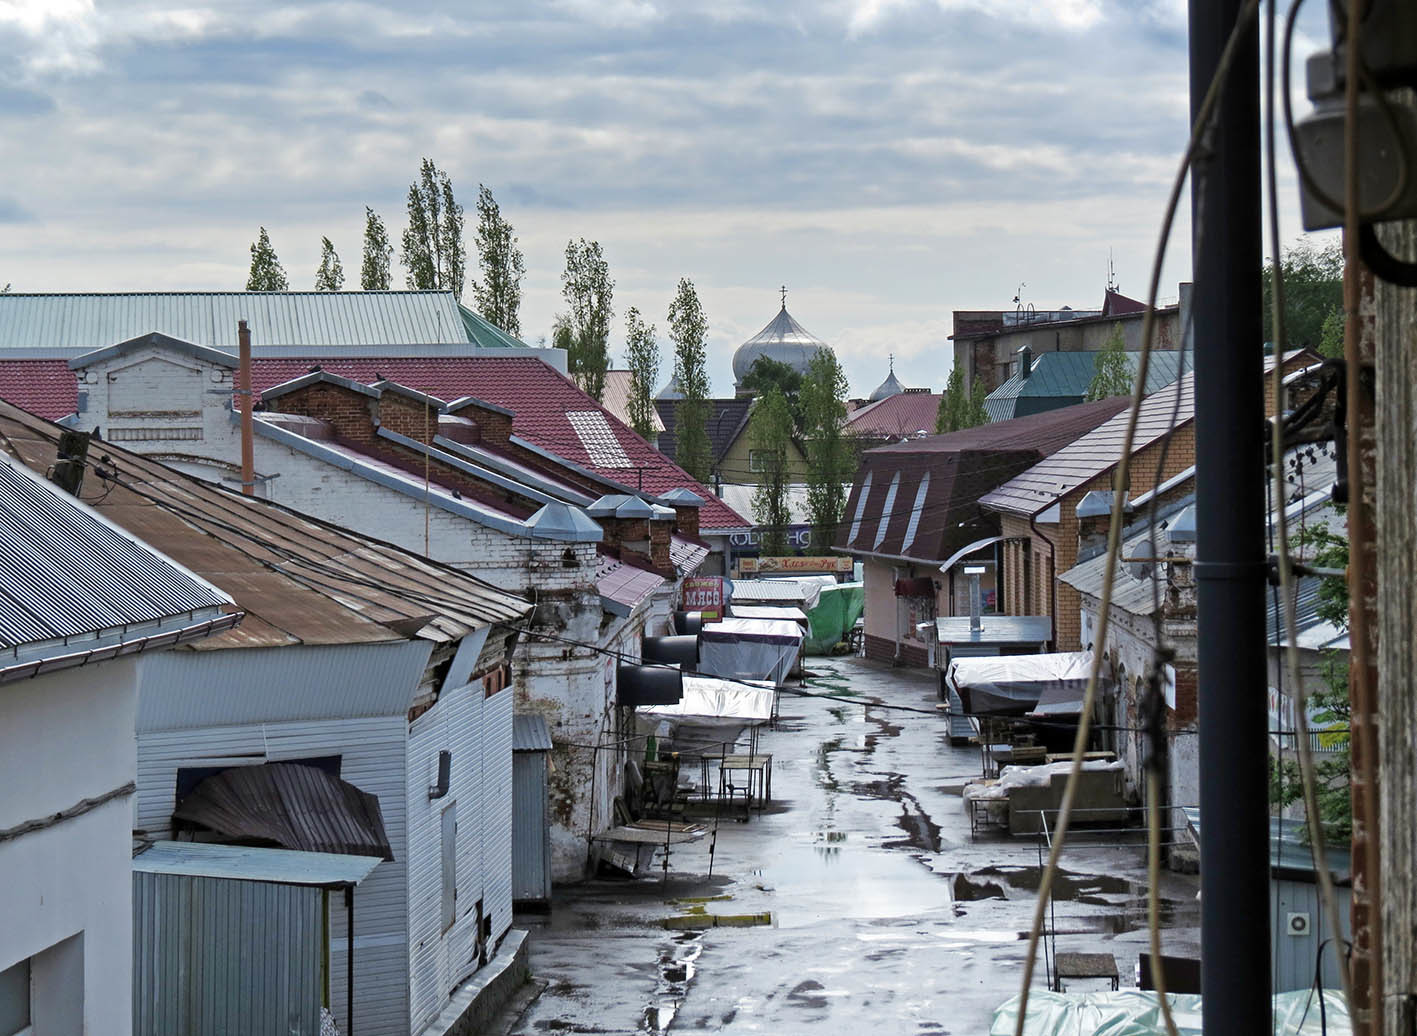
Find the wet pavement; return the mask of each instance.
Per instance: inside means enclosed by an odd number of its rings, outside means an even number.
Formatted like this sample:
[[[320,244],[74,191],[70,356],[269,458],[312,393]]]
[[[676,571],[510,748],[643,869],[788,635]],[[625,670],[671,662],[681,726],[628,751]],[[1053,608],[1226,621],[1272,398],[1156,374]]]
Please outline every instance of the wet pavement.
[[[516,918],[531,931],[530,970],[548,986],[510,1030],[517,1034],[710,1032],[984,1034],[996,1007],[1018,991],[1040,869],[1036,840],[989,833],[972,839],[958,788],[980,771],[977,748],[949,746],[945,719],[934,713],[935,685],[931,674],[889,668],[854,658],[813,659],[805,691],[849,697],[851,702],[784,695],[777,729],[764,732],[759,750],[773,753],[773,807],[744,823],[720,816],[709,878],[709,841],[674,848],[668,879],[598,880],[558,891],[550,916]],[[1052,920],[1059,949],[1114,952],[1126,987],[1146,939],[1143,855],[1138,847],[1087,846],[1085,833],[1066,853]],[[1167,875],[1162,887],[1167,953],[1195,942],[1195,879]],[[889,710],[874,702],[927,710],[923,713]],[[1041,960],[1034,981],[1046,983]]]

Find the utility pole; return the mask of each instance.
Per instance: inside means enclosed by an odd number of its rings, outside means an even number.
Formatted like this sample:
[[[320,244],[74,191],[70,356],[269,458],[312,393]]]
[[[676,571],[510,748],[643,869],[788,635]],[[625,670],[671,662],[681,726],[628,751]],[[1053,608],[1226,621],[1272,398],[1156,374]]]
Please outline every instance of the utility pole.
[[[1192,172],[1197,493],[1198,672],[1201,793],[1202,965],[1203,1019],[1206,1036],[1251,1036],[1271,1029],[1268,846],[1265,590],[1265,485],[1263,429],[1259,55],[1257,22],[1251,18],[1228,70],[1209,131],[1201,142]],[[1214,77],[1245,0],[1190,0],[1190,95],[1193,120]]]

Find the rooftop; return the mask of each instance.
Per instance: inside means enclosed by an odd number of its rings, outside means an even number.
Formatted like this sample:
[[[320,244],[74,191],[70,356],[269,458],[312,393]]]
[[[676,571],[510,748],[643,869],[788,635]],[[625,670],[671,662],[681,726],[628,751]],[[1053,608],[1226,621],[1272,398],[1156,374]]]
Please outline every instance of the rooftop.
[[[1031,372],[1027,377],[1017,372],[986,398],[985,407],[991,421],[1006,420],[1084,401],[1090,384],[1095,374],[1098,352],[1044,352],[1033,356]],[[1148,366],[1146,394],[1157,392],[1176,379],[1182,367],[1182,354],[1178,351],[1152,351]],[[1140,353],[1124,353],[1133,380],[1136,373]],[[1186,353],[1185,368],[1190,369],[1190,354]]]

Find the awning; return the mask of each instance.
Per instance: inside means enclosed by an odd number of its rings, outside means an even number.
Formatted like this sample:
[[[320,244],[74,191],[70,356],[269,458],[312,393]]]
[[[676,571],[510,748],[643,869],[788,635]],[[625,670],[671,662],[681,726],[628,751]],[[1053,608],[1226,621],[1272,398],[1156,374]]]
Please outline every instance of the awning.
[[[767,679],[781,685],[795,663],[805,635],[803,629],[794,621],[731,618],[705,624],[700,637],[700,674],[739,679]]]
[[[545,716],[535,713],[516,713],[513,717],[513,753],[551,751],[553,746]]]
[[[971,542],[957,551],[941,564],[940,571],[947,572],[955,565],[968,556],[986,547],[1003,541],[1006,537],[1000,536],[991,536]]]
[[[777,607],[766,605],[730,605],[729,610],[732,617],[737,618],[796,621],[800,626],[805,627],[809,625],[808,617],[802,609],[792,606]]]
[[[686,720],[740,720],[746,723],[762,723],[772,719],[775,689],[772,683],[760,681],[728,681],[707,677],[685,676],[683,680],[683,696],[680,702],[672,705],[658,705],[645,707],[638,710],[639,715]]]
[[[325,888],[342,888],[356,885],[363,881],[381,861],[375,856],[311,852],[199,842],[157,841],[137,855],[132,862],[133,872],[254,881]]]
[[[1092,652],[1059,653],[959,658],[951,661],[946,678],[959,695],[967,714],[975,715],[1072,715],[1080,712],[1093,661]],[[1110,673],[1104,669],[1102,676],[1104,688],[1110,684]]]
[[[338,853],[394,860],[377,797],[315,767],[286,763],[271,763],[230,768],[203,781],[175,808],[174,819],[197,825],[231,841],[311,852]]]

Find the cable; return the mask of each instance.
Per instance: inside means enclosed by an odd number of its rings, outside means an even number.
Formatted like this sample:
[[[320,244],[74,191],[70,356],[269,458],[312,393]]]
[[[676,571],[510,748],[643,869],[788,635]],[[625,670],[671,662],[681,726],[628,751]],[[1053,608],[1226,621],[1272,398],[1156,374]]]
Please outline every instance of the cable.
[[[1114,493],[1112,508],[1094,657],[1074,746],[1073,761],[1058,817],[1058,828],[1041,881],[1026,956],[1015,1036],[1023,1036],[1027,1006],[1046,906],[1066,836],[1082,768],[1089,723],[1104,654],[1114,580],[1123,523],[1121,493]],[[1136,384],[1118,465],[1118,486],[1125,485],[1148,366],[1162,264],[1184,183],[1224,82],[1238,50],[1240,38],[1257,11],[1259,0],[1248,0],[1239,14],[1200,106],[1189,140],[1170,192],[1153,263]],[[1169,1036],[1177,1034],[1168,1001],[1159,999]]]

